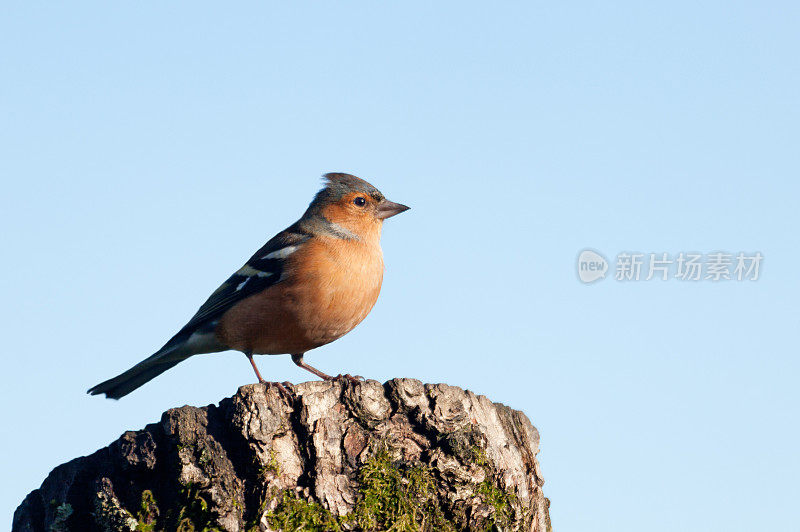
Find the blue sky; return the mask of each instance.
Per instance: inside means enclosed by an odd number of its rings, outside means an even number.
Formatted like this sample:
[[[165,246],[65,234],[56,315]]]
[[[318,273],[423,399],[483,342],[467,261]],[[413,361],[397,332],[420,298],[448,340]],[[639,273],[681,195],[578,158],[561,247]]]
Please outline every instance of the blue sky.
[[[81,3],[14,2],[3,5],[0,20],[0,153],[2,246],[0,322],[4,331],[3,437],[0,441],[0,516],[9,523],[14,509],[54,466],[108,444],[126,430],[141,428],[172,406],[214,404],[254,378],[241,353],[191,358],[118,403],[84,395],[87,388],[120,372],[157,349],[191,316],[210,292],[272,235],[298,218],[328,171],[354,172],[412,210],[386,223],[383,241],[387,275],[375,310],[352,334],[305,357],[326,372],[351,372],[382,380],[401,376],[462,386],[524,411],[541,431],[541,463],[556,530],[797,530],[798,459],[798,242],[799,8],[790,2],[555,3],[269,3]],[[575,260],[582,248],[596,249],[612,259],[620,252],[762,252],[761,278],[755,282],[578,282]],[[286,357],[259,357],[262,373],[276,380],[308,380]]]

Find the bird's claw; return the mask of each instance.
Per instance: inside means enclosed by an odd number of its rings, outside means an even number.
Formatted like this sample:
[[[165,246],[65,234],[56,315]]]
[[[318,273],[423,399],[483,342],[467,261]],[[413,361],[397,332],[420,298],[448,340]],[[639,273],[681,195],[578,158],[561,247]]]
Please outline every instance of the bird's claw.
[[[292,398],[294,395],[294,385],[288,381],[280,382],[262,381],[261,384],[265,385],[268,390],[274,387],[278,389],[279,393],[283,395],[287,398]]]
[[[338,374],[333,380],[340,381],[347,381],[351,383],[357,383],[364,382],[367,380],[363,377],[358,375],[354,376],[349,374]]]

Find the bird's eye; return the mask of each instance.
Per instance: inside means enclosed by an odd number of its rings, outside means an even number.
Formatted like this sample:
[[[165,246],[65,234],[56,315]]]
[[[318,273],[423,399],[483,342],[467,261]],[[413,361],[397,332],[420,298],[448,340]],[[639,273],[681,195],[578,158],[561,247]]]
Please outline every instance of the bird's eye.
[[[366,203],[366,199],[363,197],[356,197],[353,201],[353,202],[356,206],[363,207]]]

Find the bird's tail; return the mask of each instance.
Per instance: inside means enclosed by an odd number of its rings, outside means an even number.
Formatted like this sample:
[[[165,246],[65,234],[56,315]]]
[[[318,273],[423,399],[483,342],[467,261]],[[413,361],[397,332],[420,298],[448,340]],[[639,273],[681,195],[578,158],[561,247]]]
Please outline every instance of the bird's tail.
[[[185,343],[171,346],[168,343],[165,347],[121,374],[97,385],[88,390],[89,394],[94,395],[105,394],[107,398],[118,399],[130,393],[152,379],[198,352],[186,348]]]

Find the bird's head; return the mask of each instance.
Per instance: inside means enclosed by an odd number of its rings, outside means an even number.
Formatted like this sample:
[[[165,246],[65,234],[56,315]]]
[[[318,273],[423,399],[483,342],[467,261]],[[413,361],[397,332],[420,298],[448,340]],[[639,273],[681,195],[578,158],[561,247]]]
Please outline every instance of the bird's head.
[[[410,209],[407,206],[387,200],[380,191],[367,182],[350,174],[338,173],[328,173],[323,176],[326,180],[324,188],[318,192],[308,209],[305,216],[321,216],[329,222],[359,237],[365,236],[375,232],[379,234],[383,220]]]

